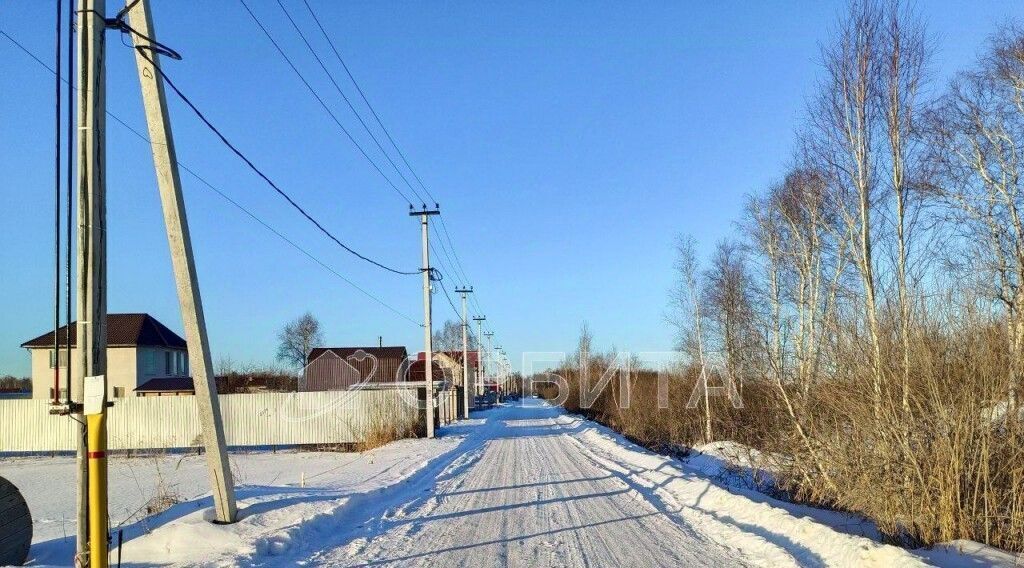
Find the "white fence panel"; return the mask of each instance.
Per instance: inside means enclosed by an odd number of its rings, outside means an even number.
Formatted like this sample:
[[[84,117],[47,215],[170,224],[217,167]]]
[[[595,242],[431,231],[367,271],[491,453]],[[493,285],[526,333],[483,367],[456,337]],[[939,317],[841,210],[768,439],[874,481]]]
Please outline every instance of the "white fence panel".
[[[371,429],[396,425],[413,426],[420,417],[415,391],[406,389],[367,391],[339,391],[219,395],[227,443],[231,446],[248,446],[349,443],[361,441]],[[118,399],[108,413],[108,448],[112,450],[129,449],[183,448],[201,445],[201,438],[195,398],[191,396],[175,397],[145,397]],[[49,415],[49,400],[0,400],[0,452],[70,451],[74,449],[75,424],[70,418]]]

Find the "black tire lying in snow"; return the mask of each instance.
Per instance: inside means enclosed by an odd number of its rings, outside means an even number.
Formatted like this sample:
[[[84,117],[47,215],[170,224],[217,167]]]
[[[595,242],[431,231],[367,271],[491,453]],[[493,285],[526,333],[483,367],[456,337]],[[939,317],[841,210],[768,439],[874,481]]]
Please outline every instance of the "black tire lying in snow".
[[[22,565],[28,557],[32,536],[32,524],[31,515],[27,504],[20,492],[12,483],[0,476],[0,566],[9,565]]]

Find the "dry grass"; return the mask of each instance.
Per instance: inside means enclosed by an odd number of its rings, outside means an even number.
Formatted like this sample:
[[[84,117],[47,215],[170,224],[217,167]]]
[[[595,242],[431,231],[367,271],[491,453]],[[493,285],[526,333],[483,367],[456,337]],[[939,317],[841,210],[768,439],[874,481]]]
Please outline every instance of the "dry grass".
[[[843,363],[834,375],[818,377],[805,396],[787,384],[784,388],[795,403],[795,418],[788,415],[777,385],[766,377],[748,378],[743,387],[743,409],[735,409],[725,397],[712,398],[713,429],[717,440],[732,440],[788,459],[779,464],[778,490],[797,501],[861,514],[875,521],[889,542],[917,547],[966,537],[1012,551],[1024,551],[1024,446],[1021,435],[1022,420],[1006,415],[1005,404],[1011,376],[1004,337],[997,328],[978,324],[954,335],[930,334],[928,340],[917,341],[912,352],[911,412],[902,409],[902,389],[893,387],[883,391],[883,412],[877,416],[870,392],[871,370],[867,358],[855,356],[857,346],[850,345],[851,353],[840,353]],[[580,408],[580,373],[569,364],[557,372],[569,382],[570,394],[563,406],[612,427],[638,443],[668,454],[703,441],[704,408],[686,409],[686,403],[699,375],[693,368],[674,374],[668,382],[669,408],[658,409],[656,376],[649,371],[632,372],[630,408],[619,408],[620,394],[614,380],[590,408]],[[612,358],[594,356],[590,374],[599,376]],[[555,398],[554,387],[539,388],[541,396]],[[806,442],[796,433],[797,420],[809,436]]]
[[[395,410],[390,404],[376,403],[367,408],[368,417],[360,429],[360,440],[355,445],[355,450],[361,452],[371,450],[401,439],[417,437],[418,433],[418,421],[414,419],[406,419],[404,414]]]

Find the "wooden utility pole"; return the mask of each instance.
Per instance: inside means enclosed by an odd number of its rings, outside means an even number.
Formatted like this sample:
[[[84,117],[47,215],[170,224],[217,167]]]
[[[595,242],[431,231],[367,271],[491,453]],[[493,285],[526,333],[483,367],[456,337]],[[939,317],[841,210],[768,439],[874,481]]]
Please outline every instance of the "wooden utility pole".
[[[432,373],[432,337],[431,272],[429,254],[429,247],[428,220],[430,215],[439,215],[439,209],[429,210],[424,207],[421,211],[410,211],[409,215],[420,217],[421,223],[422,257],[424,321],[425,364],[424,371],[426,399],[426,416],[427,438],[435,438],[434,401],[434,385]]]
[[[79,361],[76,367],[72,409],[77,417],[77,473],[78,489],[76,502],[78,531],[76,545],[76,562],[84,567],[90,564],[90,534],[89,487],[91,454],[88,447],[86,421],[82,412],[86,377],[104,377],[106,372],[107,314],[106,273],[105,82],[104,0],[80,0],[78,15],[78,53],[77,150],[78,154],[77,187],[78,208],[77,213],[77,328],[76,339]],[[92,527],[103,534],[102,542],[105,553],[107,526]],[[102,503],[104,517],[106,513],[106,503]],[[104,438],[106,432],[96,432]]]
[[[472,293],[472,287],[466,288],[459,288],[454,291],[461,294],[462,304],[462,327],[463,359],[463,400],[464,418],[469,418],[470,412],[470,403],[471,397],[470,393],[469,372],[468,345],[468,329],[467,306],[467,294]]]
[[[482,325],[486,318],[485,316],[478,316],[473,318],[478,324],[477,347],[478,364],[476,384],[478,396],[484,394],[484,380],[485,375],[484,370],[484,362],[482,352],[483,336]]]
[[[130,22],[142,37],[133,36],[136,46],[136,60],[169,245],[191,368],[199,417],[218,522],[233,523],[237,513],[232,474],[229,463],[205,321],[181,184],[162,77],[157,71],[160,64],[158,52],[148,47],[156,38],[148,0],[128,0]]]

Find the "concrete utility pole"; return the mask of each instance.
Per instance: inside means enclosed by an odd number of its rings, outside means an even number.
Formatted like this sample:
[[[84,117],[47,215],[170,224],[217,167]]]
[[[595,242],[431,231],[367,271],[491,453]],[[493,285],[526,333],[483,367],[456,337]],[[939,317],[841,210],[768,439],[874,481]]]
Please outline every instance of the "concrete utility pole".
[[[484,362],[482,352],[483,335],[482,334],[482,324],[486,319],[485,315],[472,318],[478,323],[477,348],[478,364],[476,384],[477,395],[484,395]]]
[[[78,204],[77,215],[78,230],[77,273],[77,343],[79,363],[76,367],[72,409],[77,416],[78,431],[77,458],[77,512],[78,534],[76,545],[76,564],[88,567],[90,558],[101,557],[105,566],[106,552],[106,501],[97,504],[103,508],[90,516],[89,500],[90,472],[105,476],[105,454],[98,449],[94,454],[88,444],[89,432],[83,410],[86,377],[104,377],[106,372],[107,314],[106,278],[105,77],[104,50],[105,13],[103,0],[80,0],[78,14],[78,53],[77,150],[78,154],[77,187]],[[103,420],[92,420],[93,437],[106,439],[105,426]],[[101,520],[100,526],[90,526],[90,517]],[[101,549],[91,551],[90,540]],[[100,403],[105,403],[105,384],[101,384],[104,399]],[[93,539],[94,533],[101,534],[103,538]]]
[[[431,271],[429,259],[429,241],[428,224],[429,216],[440,214],[435,203],[435,209],[431,210],[424,208],[419,211],[410,211],[408,215],[421,217],[422,256],[424,320],[425,361],[424,374],[426,385],[426,414],[427,438],[435,438],[434,403],[434,384],[432,374],[432,338]]]
[[[470,399],[471,401],[469,378],[468,338],[467,299],[467,294],[472,293],[472,287],[467,288],[459,288],[454,291],[461,294],[462,304],[462,323],[463,361],[463,398],[464,418],[469,418],[470,412]]]
[[[500,384],[499,389],[503,392],[507,392],[507,385],[505,384],[504,367],[503,362],[500,357],[495,356],[498,360],[498,365],[499,371],[496,375],[496,383]],[[502,347],[496,346],[494,350],[496,354],[500,354],[502,351]]]
[[[487,340],[487,349],[485,353],[485,358],[491,358],[493,352],[491,347],[492,345],[492,338],[494,334],[493,332],[487,332],[483,334]],[[496,390],[500,396],[500,391],[497,387],[497,384],[495,384]],[[488,365],[488,368],[493,375],[493,369],[490,369],[490,365]]]
[[[150,48],[147,40],[133,35],[136,46],[136,60],[159,189],[184,328],[200,423],[218,522],[231,523],[235,521],[237,512],[232,476],[228,456],[205,320],[177,163],[175,146],[168,114],[162,76],[153,68],[160,65],[159,54]],[[128,0],[130,22],[143,38],[157,42],[148,0]]]

